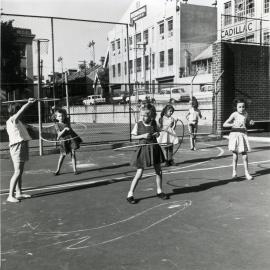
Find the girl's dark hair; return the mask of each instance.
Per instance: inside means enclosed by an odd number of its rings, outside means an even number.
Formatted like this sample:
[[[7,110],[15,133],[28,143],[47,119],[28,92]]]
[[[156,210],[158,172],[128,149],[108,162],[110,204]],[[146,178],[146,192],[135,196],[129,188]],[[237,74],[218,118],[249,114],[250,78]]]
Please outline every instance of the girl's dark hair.
[[[149,110],[150,112],[150,116],[152,120],[155,120],[156,116],[157,115],[155,106],[150,103],[146,103],[142,108],[142,110]]]
[[[61,108],[56,108],[53,115],[52,119],[55,123],[57,121],[56,118],[56,113],[59,113],[63,115],[64,117],[63,121],[64,123],[68,123],[69,121],[68,119],[66,110]]]
[[[247,108],[247,103],[244,99],[238,98],[237,98],[233,100],[233,108],[236,112],[237,108],[237,104],[240,103],[244,103],[245,104],[245,108]]]
[[[10,103],[8,106],[8,112],[10,116],[12,116],[18,112],[21,108],[21,105],[17,103]]]
[[[162,127],[162,119],[164,115],[165,115],[168,110],[172,110],[173,113],[175,109],[174,108],[171,104],[167,104],[163,109],[161,112],[160,116],[159,121],[160,126]]]
[[[194,107],[196,109],[198,109],[199,105],[198,101],[196,97],[192,96],[191,104],[193,108]]]

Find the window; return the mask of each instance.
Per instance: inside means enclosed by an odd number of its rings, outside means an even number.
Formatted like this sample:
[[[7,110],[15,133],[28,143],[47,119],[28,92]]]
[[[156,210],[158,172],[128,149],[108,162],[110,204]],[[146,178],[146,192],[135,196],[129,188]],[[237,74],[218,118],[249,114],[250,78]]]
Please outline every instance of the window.
[[[124,50],[126,53],[127,45],[127,41],[125,37],[124,39]]]
[[[121,63],[118,63],[118,76],[121,76]]]
[[[168,65],[173,65],[173,49],[169,49],[168,52]]]
[[[232,23],[232,19],[231,14],[232,16],[232,11],[231,0],[230,2],[224,3],[224,24],[225,26],[230,24]]]
[[[130,73],[133,73],[133,60],[129,60],[129,69]]]
[[[145,58],[145,70],[149,70],[149,56],[147,56],[149,55],[145,56],[144,60]]]
[[[115,76],[115,65],[112,65],[113,75],[114,78]]]
[[[137,33],[136,36],[136,44],[141,42],[141,33]]]
[[[239,18],[240,15],[240,17],[244,17],[245,15],[245,1],[247,0],[235,0],[235,16],[239,16],[238,17],[235,17],[235,21],[238,22],[236,21],[241,21],[245,19],[243,18]]]
[[[246,0],[246,16],[250,17],[254,17],[255,13],[254,4],[254,0]]]
[[[148,30],[145,30],[143,33],[143,42],[147,44],[148,43],[149,35]]]
[[[235,18],[235,22],[245,20],[245,18],[239,18],[242,17],[246,17],[244,16],[250,17],[254,17],[255,13],[255,9],[254,0],[235,0],[235,16],[239,16],[237,19],[237,17]]]
[[[164,23],[160,23],[159,26],[159,32],[161,35],[164,34]]]
[[[164,67],[164,51],[162,51],[159,53],[160,59],[160,67]]]
[[[26,45],[24,44],[19,44],[20,52],[20,56],[22,57],[26,57]]]
[[[116,44],[117,42],[117,49],[121,50],[120,49],[120,39],[117,39]]]
[[[115,42],[113,42],[115,41],[111,42],[112,51],[115,51]]]
[[[124,70],[126,76],[127,73],[127,62],[124,62]]]
[[[27,70],[24,66],[21,70],[23,79],[27,79]]]
[[[270,1],[268,0],[264,0],[264,13],[269,13],[269,3]]]
[[[153,52],[152,57],[152,69],[155,69],[155,54]]]
[[[270,32],[264,32],[263,37],[264,44],[270,45]]]
[[[141,58],[137,58],[136,61],[136,70],[137,72],[141,72],[142,68],[142,63]]]
[[[168,22],[168,31],[172,31],[173,29],[173,19],[169,19]]]

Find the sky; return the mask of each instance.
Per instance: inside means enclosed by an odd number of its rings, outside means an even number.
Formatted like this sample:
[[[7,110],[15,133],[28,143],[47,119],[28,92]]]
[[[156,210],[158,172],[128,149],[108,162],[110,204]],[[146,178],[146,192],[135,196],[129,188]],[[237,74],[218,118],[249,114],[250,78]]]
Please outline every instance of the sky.
[[[56,60],[61,56],[63,59],[63,70],[74,68],[77,69],[80,62],[85,60],[89,63],[92,59],[98,62],[101,56],[105,56],[107,44],[107,34],[114,25],[108,24],[103,24],[56,20],[54,20],[55,60],[55,70],[60,72],[62,68],[61,63]],[[65,17],[69,18],[93,20],[118,22],[133,0],[1,0],[2,13],[45,16],[52,17]],[[51,39],[51,24],[49,19],[41,19],[21,17],[11,17],[3,16],[2,19],[15,19],[13,25],[17,27],[30,28],[36,39],[41,38],[49,39],[48,48],[48,55],[42,52],[41,56],[44,64],[44,73],[48,74],[52,72]],[[211,6],[214,0],[189,0],[189,4],[207,5]],[[95,41],[95,49],[93,52],[93,47],[89,48],[88,43],[93,40]],[[34,75],[36,68],[36,49],[34,49]],[[42,50],[45,49],[45,44],[41,44]],[[177,1],[175,0],[167,0],[170,1]]]

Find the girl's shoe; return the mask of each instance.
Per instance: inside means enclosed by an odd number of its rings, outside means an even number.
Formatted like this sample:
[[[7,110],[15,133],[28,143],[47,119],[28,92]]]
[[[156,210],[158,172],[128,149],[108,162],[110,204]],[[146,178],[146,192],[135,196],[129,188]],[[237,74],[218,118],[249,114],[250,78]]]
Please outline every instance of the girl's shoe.
[[[159,194],[158,192],[157,197],[163,200],[167,200],[168,199],[168,195],[163,192],[160,193]]]
[[[74,171],[74,175],[78,175],[80,173],[78,171]]]
[[[9,196],[7,199],[7,202],[15,203],[19,203],[21,201],[17,199],[18,198],[12,197]]]
[[[169,167],[170,165],[170,161],[166,160],[168,161],[165,161],[165,167]]]
[[[18,194],[20,195],[16,195],[16,199],[24,199],[31,198],[31,195],[27,194]]]
[[[246,176],[245,174],[246,180],[253,180],[254,179],[250,174],[246,174]]]
[[[57,171],[53,173],[55,175],[53,176],[58,176],[60,173],[61,172]]]
[[[175,160],[171,160],[170,162],[170,166],[176,166],[177,164],[173,161]]]
[[[237,179],[238,178],[236,173],[232,175],[232,179]]]
[[[136,201],[133,196],[129,196],[131,197],[127,197],[127,201],[131,204],[135,204],[136,202]]]

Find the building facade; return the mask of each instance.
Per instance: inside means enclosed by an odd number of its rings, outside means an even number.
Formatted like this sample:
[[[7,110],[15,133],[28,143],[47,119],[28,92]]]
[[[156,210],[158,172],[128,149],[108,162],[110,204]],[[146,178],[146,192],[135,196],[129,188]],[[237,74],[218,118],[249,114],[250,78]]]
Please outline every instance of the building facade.
[[[270,0],[222,0],[217,2],[218,12],[218,40],[224,40],[228,41],[241,42],[261,44],[269,44],[270,42],[269,26],[270,14]]]
[[[119,25],[114,27],[108,35],[109,45],[109,77],[112,92],[117,91],[123,92],[127,89],[126,85],[129,81],[127,76],[130,71],[130,83],[137,89],[142,89],[151,93],[157,93],[163,88],[177,84],[181,78],[191,74],[191,61],[217,39],[217,9],[213,7],[200,6],[181,3],[178,1],[154,0],[142,0],[140,1],[134,1],[123,16],[120,22],[126,23],[130,22],[128,29],[128,37],[125,27]]]
[[[24,93],[23,94],[21,90],[18,90],[19,92],[15,94],[17,98],[21,98],[25,94],[27,95],[25,96],[36,96],[34,92],[33,81],[34,83],[33,68],[33,46],[32,46],[35,35],[32,34],[31,29],[19,28],[15,28],[16,30],[16,42],[20,48],[20,54],[21,58],[20,67],[25,81],[25,85],[28,87],[24,90],[28,93]]]

